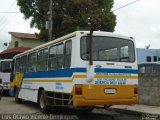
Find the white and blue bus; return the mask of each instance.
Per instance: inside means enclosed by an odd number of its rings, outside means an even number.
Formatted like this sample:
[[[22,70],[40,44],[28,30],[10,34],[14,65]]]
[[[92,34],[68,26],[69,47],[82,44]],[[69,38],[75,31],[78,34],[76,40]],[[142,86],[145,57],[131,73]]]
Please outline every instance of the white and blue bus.
[[[15,97],[16,102],[21,102],[22,100],[26,100],[34,102],[39,104],[41,111],[46,112],[50,110],[50,108],[56,106],[82,108],[92,108],[97,105],[102,105],[104,106],[122,104],[134,104],[138,102],[138,93],[137,89],[138,81],[138,69],[137,64],[136,51],[133,37],[126,37],[118,35],[111,33],[98,31],[94,31],[91,37],[89,31],[77,31],[72,33],[47,43],[17,55],[13,59],[13,67],[11,76],[12,80],[10,87],[11,87],[10,91]],[[92,37],[92,48],[88,46],[90,46],[89,41]]]

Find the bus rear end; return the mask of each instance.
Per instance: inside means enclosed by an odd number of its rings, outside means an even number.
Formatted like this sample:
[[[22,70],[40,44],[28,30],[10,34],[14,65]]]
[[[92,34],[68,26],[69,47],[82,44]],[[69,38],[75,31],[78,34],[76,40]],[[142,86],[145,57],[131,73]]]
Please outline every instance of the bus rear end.
[[[85,75],[86,75],[82,81],[79,80],[75,85],[74,90],[74,100],[73,102],[74,106],[81,106],[112,105],[119,105],[124,104],[122,105],[136,104],[138,101],[138,69],[137,64],[135,47],[133,38],[129,38],[116,35],[110,33],[102,32],[94,32],[93,36],[92,37],[92,57],[93,65],[89,65],[89,53],[90,55],[88,42],[89,38],[87,34],[81,33],[80,42],[80,59],[78,68],[79,67],[84,68],[86,72]]]
[[[10,77],[11,69],[11,64],[12,60],[10,59],[6,59],[1,61],[0,62],[0,79],[2,80],[3,90],[6,92],[10,91],[9,90]]]

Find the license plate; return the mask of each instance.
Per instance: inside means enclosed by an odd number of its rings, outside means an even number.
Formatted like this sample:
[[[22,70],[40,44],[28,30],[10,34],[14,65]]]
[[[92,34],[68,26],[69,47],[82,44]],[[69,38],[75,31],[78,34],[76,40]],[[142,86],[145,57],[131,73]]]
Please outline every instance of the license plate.
[[[116,93],[116,89],[105,89],[105,94],[115,94]]]

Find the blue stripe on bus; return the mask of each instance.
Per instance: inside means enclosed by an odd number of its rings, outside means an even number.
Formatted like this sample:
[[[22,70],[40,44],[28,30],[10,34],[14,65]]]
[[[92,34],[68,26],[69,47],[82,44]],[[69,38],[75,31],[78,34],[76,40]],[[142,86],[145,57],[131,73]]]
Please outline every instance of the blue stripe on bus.
[[[127,73],[134,74],[138,74],[138,70],[128,69],[116,69],[106,68],[108,69],[104,68],[95,68],[95,72],[98,73]]]
[[[86,72],[86,68],[72,68],[70,69],[56,70],[52,70],[41,72],[36,72],[24,73],[23,79],[24,78],[46,78],[61,77],[71,77],[72,76],[74,72],[82,72],[82,73]]]
[[[56,77],[54,78],[63,77],[72,77],[73,73],[76,72],[86,73],[86,68],[71,68],[71,69],[55,70],[51,70],[43,72],[36,72],[24,73],[23,79],[24,78],[51,78]],[[98,73],[125,73],[134,74],[138,74],[138,70],[126,69],[119,69],[103,68],[95,68],[95,72]]]

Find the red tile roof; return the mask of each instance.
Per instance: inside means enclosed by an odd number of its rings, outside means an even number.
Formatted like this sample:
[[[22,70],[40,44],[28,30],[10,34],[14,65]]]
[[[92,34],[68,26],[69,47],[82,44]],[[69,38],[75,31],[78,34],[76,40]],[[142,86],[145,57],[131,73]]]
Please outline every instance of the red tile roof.
[[[22,33],[14,32],[10,32],[8,33],[18,38],[32,39],[38,40],[36,39],[38,39],[35,34]]]
[[[18,53],[16,54],[24,52],[32,48],[17,47],[15,48],[7,49],[1,52],[0,55],[4,55],[12,53]]]

